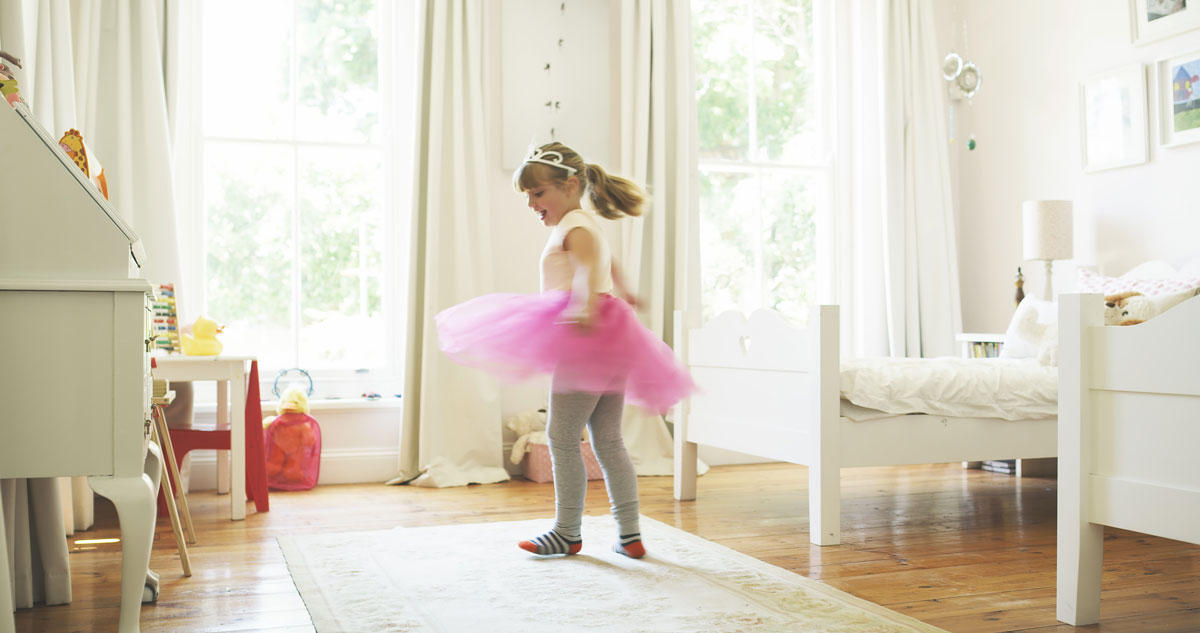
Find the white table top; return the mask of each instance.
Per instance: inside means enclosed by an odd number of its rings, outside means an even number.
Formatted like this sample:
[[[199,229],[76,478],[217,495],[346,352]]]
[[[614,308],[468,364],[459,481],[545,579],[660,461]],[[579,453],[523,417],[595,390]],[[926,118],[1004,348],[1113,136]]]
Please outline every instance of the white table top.
[[[175,354],[169,355],[157,355],[153,356],[157,364],[161,365],[165,363],[206,363],[232,361],[254,361],[258,359],[254,356],[228,355],[204,356],[194,356]]]

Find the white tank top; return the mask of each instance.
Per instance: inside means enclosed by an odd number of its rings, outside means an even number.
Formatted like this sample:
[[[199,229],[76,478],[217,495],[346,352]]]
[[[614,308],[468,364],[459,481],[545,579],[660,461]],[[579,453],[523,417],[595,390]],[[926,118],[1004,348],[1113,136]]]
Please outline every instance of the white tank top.
[[[571,290],[573,274],[569,253],[563,249],[563,243],[568,233],[575,228],[582,228],[592,234],[595,244],[599,274],[598,286],[594,288],[594,292],[609,294],[613,291],[613,282],[611,274],[611,252],[608,244],[599,227],[594,213],[581,209],[575,209],[566,213],[557,225],[553,227],[545,248],[541,256],[540,285],[542,292],[554,290]]]

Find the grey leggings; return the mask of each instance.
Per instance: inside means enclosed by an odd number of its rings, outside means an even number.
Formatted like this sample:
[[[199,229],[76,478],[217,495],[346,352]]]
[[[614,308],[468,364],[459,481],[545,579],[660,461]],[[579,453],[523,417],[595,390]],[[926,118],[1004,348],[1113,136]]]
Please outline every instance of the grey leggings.
[[[622,437],[622,413],[625,396],[620,393],[598,394],[578,392],[551,392],[547,431],[553,468],[556,499],[556,513],[555,530],[567,538],[579,538],[587,484],[587,480],[580,445],[583,427],[587,424],[591,438],[591,444],[603,472],[613,515],[618,524],[619,536],[639,533],[639,509],[636,474]]]

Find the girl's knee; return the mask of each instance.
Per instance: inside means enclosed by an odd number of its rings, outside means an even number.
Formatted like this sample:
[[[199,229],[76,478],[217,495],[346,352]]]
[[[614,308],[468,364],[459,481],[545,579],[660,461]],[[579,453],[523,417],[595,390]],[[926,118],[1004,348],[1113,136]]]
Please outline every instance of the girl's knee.
[[[568,427],[570,425],[563,425],[568,428],[559,428],[552,424],[547,430],[547,435],[551,447],[557,449],[562,448],[569,449],[573,446],[574,451],[578,452],[581,437],[581,433],[577,430]]]
[[[617,441],[593,443],[592,448],[599,462],[603,463],[611,463],[618,460],[623,461],[628,458],[626,449],[622,440],[615,440]]]

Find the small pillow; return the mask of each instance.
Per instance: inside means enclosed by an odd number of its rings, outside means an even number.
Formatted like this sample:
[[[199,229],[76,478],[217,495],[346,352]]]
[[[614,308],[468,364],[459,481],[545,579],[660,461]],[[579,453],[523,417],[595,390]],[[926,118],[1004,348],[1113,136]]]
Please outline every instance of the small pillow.
[[[1019,304],[1005,333],[1004,345],[999,357],[1017,359],[1038,358],[1048,342],[1044,340],[1049,336],[1056,339],[1057,328],[1050,329],[1049,325],[1057,323],[1057,307],[1055,303],[1027,296]]]
[[[1087,269],[1079,268],[1078,273],[1078,293],[1097,293],[1105,295],[1113,295],[1128,292],[1137,292],[1148,296],[1172,294],[1200,288],[1200,278],[1189,276],[1176,276],[1165,278],[1150,279],[1130,277],[1108,277]]]

